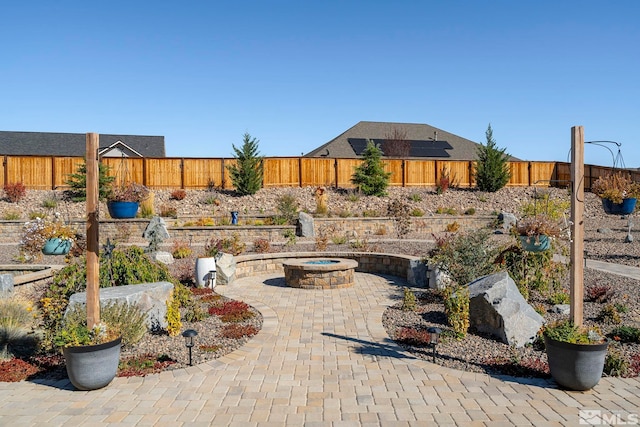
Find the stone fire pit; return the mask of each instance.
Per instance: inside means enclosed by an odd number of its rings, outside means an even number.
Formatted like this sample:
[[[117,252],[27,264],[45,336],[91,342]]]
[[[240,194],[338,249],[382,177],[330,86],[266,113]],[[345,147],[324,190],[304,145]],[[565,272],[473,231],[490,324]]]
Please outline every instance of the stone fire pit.
[[[283,262],[283,266],[285,274],[285,280],[288,286],[297,288],[310,289],[328,289],[343,288],[352,286],[354,282],[354,271],[358,265],[357,261],[349,259],[333,258],[319,258],[315,259],[294,259]]]

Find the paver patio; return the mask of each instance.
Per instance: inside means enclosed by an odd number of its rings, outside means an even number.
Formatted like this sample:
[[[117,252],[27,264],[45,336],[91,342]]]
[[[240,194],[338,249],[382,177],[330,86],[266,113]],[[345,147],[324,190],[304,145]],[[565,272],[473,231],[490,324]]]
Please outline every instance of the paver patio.
[[[570,392],[559,390],[551,380],[507,378],[452,370],[414,358],[389,340],[381,321],[383,310],[400,299],[404,282],[396,278],[356,273],[354,287],[331,290],[304,290],[287,287],[280,275],[248,277],[216,289],[222,294],[245,301],[258,309],[264,316],[263,330],[244,347],[212,362],[146,377],[117,378],[106,388],[90,392],[74,391],[67,380],[51,383],[0,383],[0,425],[99,425],[112,424],[138,426],[151,425],[297,426],[438,425],[499,425],[579,426],[581,410],[599,411],[606,420],[633,420],[640,410],[640,379],[605,378],[589,392]]]

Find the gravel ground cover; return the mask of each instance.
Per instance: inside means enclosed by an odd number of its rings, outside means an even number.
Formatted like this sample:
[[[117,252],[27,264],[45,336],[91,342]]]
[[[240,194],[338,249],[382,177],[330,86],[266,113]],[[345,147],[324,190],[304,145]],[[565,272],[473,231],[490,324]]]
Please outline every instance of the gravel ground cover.
[[[439,195],[432,189],[391,188],[387,198],[361,197],[347,191],[329,190],[329,212],[335,215],[344,212],[378,211],[383,215],[390,200],[398,199],[430,215],[440,208],[452,208],[461,212],[473,207],[477,214],[495,214],[502,211],[518,213],[521,205],[532,200],[537,193],[548,192],[552,198],[569,199],[567,191],[562,189],[506,188],[495,193],[483,193],[471,190],[451,190]],[[448,339],[438,346],[438,363],[461,370],[480,372],[503,372],[521,375],[541,375],[546,361],[544,353],[534,347],[515,349],[471,331],[465,340]],[[629,229],[629,219],[604,214],[600,200],[588,192],[585,198],[585,251],[587,258],[640,267],[640,243],[636,239],[625,244]],[[213,213],[214,206],[205,201],[218,197],[220,203],[214,214],[223,215],[232,210],[243,210],[245,206],[261,206],[261,210],[248,213],[275,214],[278,196],[293,195],[304,210],[315,211],[314,188],[303,188],[282,188],[262,190],[253,196],[237,197],[225,192],[187,191],[187,199],[180,201],[170,200],[170,191],[160,191],[155,194],[156,209],[165,204],[174,204],[178,209],[179,217],[191,217],[202,216],[205,209]],[[422,290],[417,292],[420,309],[415,312],[405,312],[393,306],[385,311],[383,322],[390,336],[394,337],[399,328],[410,326],[421,328],[432,325],[446,328],[442,305],[438,295]],[[615,289],[617,301],[629,309],[621,316],[624,325],[640,326],[640,292],[636,280],[588,269],[585,273],[585,287],[606,284]],[[368,240],[365,246],[356,249],[348,244],[339,245],[329,244],[329,251],[370,251],[425,256],[433,246],[433,236],[409,235],[406,240]],[[211,344],[213,351],[194,353],[194,364],[218,357],[239,347],[248,339],[231,341],[218,338],[221,326],[216,318],[210,318],[198,324],[183,324],[199,331],[199,339]],[[128,350],[123,354],[167,354],[178,362],[169,368],[184,367],[187,362],[183,338],[149,334],[135,349]],[[0,217],[13,208],[25,214],[42,209],[43,201],[52,198],[54,193],[49,191],[29,191],[26,198],[18,206],[0,200]],[[72,218],[83,217],[83,204],[60,201],[57,209]],[[312,239],[299,239],[295,245],[284,247],[273,246],[271,250],[293,252],[315,250]],[[17,245],[5,245],[0,252],[0,264],[16,263]],[[585,303],[585,322],[595,322],[602,305],[595,303]],[[401,343],[416,356],[431,359],[431,349]],[[193,259],[186,259],[174,264],[173,269],[192,269]],[[622,352],[630,357],[640,352],[637,346],[624,346]],[[534,297],[532,303],[542,305],[547,309],[552,306],[540,297]],[[638,232],[635,217],[631,216],[631,235]],[[254,317],[250,324],[256,327],[261,326],[261,316]],[[48,263],[63,263],[62,257],[48,257]],[[552,319],[557,316],[549,313],[547,318]],[[55,197],[61,200],[60,194],[56,192]],[[504,366],[501,370],[498,366],[501,362]]]

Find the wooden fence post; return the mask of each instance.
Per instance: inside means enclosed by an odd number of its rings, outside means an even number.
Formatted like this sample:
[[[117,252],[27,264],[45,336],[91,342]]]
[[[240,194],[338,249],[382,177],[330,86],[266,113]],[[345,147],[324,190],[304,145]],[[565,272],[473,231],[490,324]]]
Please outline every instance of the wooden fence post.
[[[86,305],[87,313],[87,325],[90,329],[100,322],[99,289],[99,267],[98,196],[99,196],[98,185],[99,168],[98,167],[98,134],[94,133],[86,133],[86,167],[87,171],[86,182],[86,205],[87,221],[86,225],[87,253],[86,259],[87,267]]]
[[[571,130],[571,148],[572,152],[571,167],[572,196],[571,203],[571,238],[572,236],[570,255],[570,315],[574,324],[580,326],[583,321],[583,303],[584,291],[583,287],[584,269],[584,220],[583,216],[584,212],[584,130],[582,126],[574,126]]]

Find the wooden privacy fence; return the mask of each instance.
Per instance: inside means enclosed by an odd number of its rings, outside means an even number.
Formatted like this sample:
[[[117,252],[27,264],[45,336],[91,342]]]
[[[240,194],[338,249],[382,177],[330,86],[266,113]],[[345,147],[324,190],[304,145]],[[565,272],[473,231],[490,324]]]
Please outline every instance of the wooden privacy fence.
[[[105,157],[100,161],[110,167],[109,174],[116,177],[116,182],[131,181],[143,184],[152,189],[199,189],[210,188],[233,189],[227,166],[235,163],[235,159],[223,158],[115,158]],[[360,159],[313,158],[304,157],[264,157],[264,187],[301,186],[321,186],[347,188],[353,187],[351,180],[354,168],[362,163]],[[54,189],[65,189],[69,174],[75,173],[84,160],[80,157],[26,156],[3,156],[0,172],[0,184],[21,182],[29,189],[47,190]],[[475,185],[473,178],[474,161],[397,159],[383,159],[385,170],[391,173],[390,185],[403,187],[436,186],[442,177],[448,175],[451,183],[461,187],[471,187]],[[508,186],[543,186],[568,184],[570,177],[570,163],[518,161],[509,163],[511,176]],[[590,188],[592,183],[600,176],[610,172],[613,168],[587,165],[585,169],[585,188]],[[634,180],[640,180],[640,172],[630,172]]]

